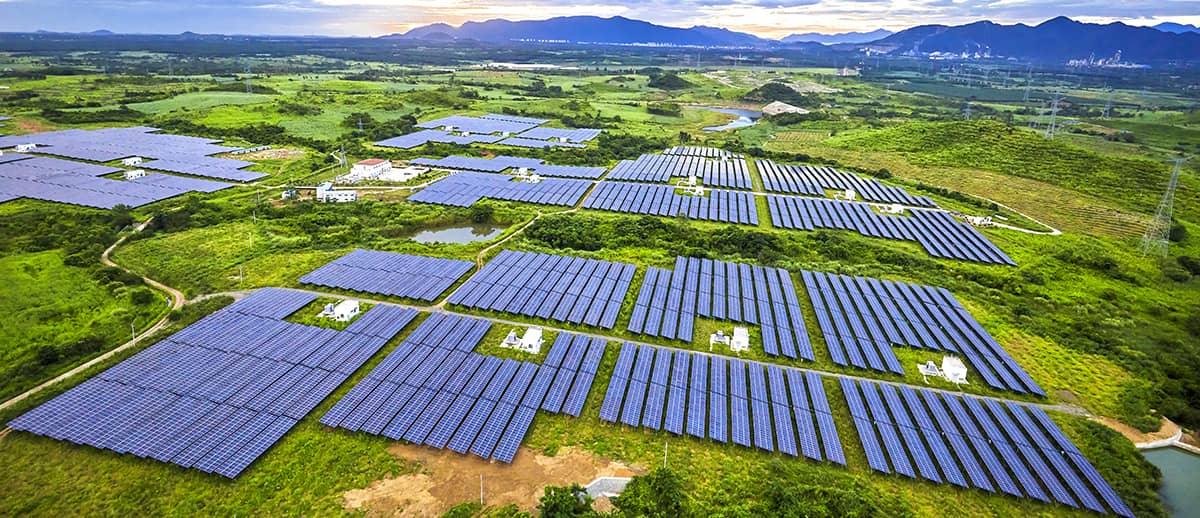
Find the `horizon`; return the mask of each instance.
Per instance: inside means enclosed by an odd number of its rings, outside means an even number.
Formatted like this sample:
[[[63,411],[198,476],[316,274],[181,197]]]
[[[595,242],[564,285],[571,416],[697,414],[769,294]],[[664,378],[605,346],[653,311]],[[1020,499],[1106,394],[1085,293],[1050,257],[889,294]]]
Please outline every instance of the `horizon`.
[[[56,16],[56,3],[68,8],[66,0],[0,0],[0,32],[50,32],[83,33],[105,30],[121,34],[177,34],[188,32],[207,34],[277,36],[373,37],[406,32],[419,27],[441,22],[458,28],[464,23],[492,20],[533,21],[568,16],[624,17],[670,27],[687,28],[699,25],[721,28],[775,40],[797,33],[833,34],[881,29],[897,32],[919,25],[961,25],[985,20],[1006,25],[1018,24],[1035,25],[1062,15],[1083,23],[1123,23],[1136,26],[1151,26],[1166,22],[1200,25],[1200,15],[1194,15],[1189,1],[1131,2],[1118,5],[1084,5],[1048,0],[1001,6],[949,5],[934,1],[887,1],[885,9],[862,9],[856,0],[662,0],[648,3],[625,0],[576,6],[559,0],[492,0],[487,2],[404,0],[203,0],[197,3],[169,2],[147,3],[136,0],[88,0],[93,5],[85,19]],[[512,16],[516,12],[535,10],[546,14],[538,17]]]

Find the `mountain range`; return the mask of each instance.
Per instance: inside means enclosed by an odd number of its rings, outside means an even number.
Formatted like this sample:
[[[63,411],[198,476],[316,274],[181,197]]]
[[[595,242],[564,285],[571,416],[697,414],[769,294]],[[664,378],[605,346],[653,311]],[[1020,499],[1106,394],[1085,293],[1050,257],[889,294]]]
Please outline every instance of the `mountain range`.
[[[878,40],[894,34],[891,30],[880,29],[867,32],[850,32],[831,34],[826,34],[813,32],[792,34],[778,40],[782,43],[798,43],[802,42],[819,43],[824,45],[866,43]]]
[[[539,20],[514,21],[495,19],[482,22],[467,22],[456,28],[446,24],[436,24],[415,28],[402,35],[389,35],[384,38],[467,39],[490,42],[531,41],[560,41],[581,43],[634,44],[656,44],[719,47],[751,47],[772,45],[773,41],[748,34],[715,27],[695,26],[688,28],[668,27],[618,16],[607,18],[592,16],[571,16]]]
[[[1177,33],[1192,32],[1200,32],[1200,28],[1194,25],[1174,23],[1172,22],[1163,22],[1152,27],[1156,29],[1165,32]]]

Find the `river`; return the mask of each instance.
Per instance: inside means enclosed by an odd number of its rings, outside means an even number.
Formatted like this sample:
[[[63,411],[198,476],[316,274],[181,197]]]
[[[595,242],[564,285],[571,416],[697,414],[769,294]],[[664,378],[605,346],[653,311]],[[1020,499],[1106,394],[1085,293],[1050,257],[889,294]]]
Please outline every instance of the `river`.
[[[704,131],[714,132],[725,131],[754,125],[764,115],[758,111],[698,106],[692,106],[694,108],[717,112],[736,116],[737,118],[723,125],[707,127],[703,128]]]

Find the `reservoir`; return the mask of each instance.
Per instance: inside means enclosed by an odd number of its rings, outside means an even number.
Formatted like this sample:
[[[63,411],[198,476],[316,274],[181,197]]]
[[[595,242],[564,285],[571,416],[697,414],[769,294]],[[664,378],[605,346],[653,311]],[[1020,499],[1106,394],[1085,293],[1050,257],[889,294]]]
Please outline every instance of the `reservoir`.
[[[1200,486],[1200,457],[1176,447],[1167,447],[1142,451],[1144,457],[1162,471],[1162,486],[1160,492],[1167,507],[1172,516],[1178,518],[1200,517],[1200,494],[1197,490]]]
[[[703,130],[713,132],[723,131],[751,126],[755,124],[762,117],[762,113],[757,111],[699,106],[695,106],[694,108],[702,109],[736,116],[737,118],[726,124],[719,126],[704,127]]]
[[[415,234],[409,239],[421,243],[438,243],[463,244],[493,239],[504,231],[506,227],[485,224],[469,225],[428,229]]]

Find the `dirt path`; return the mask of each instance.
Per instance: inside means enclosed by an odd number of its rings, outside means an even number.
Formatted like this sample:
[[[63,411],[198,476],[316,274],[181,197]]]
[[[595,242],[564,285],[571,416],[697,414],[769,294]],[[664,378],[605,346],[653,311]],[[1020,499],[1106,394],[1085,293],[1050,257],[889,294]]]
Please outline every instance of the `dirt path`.
[[[1181,438],[1182,430],[1180,426],[1166,418],[1162,418],[1160,429],[1154,432],[1147,433],[1110,418],[1099,416],[1091,416],[1090,420],[1104,425],[1122,434],[1139,447],[1163,443],[1173,442]]]
[[[345,509],[371,516],[430,517],[440,516],[456,504],[479,501],[492,508],[515,504],[522,509],[535,508],[545,486],[586,485],[598,477],[630,477],[645,471],[574,448],[563,448],[553,458],[523,447],[512,464],[493,462],[470,455],[461,455],[449,450],[435,450],[427,447],[396,443],[388,449],[390,453],[418,467],[414,473],[378,480],[363,488],[346,491],[343,503]]]
[[[70,378],[136,345],[149,336],[153,334],[167,325],[170,313],[168,312],[154,324],[132,339],[109,351],[71,369],[0,404],[0,410],[15,404],[55,384]],[[151,220],[149,219],[135,227],[132,233],[123,236],[105,250],[102,254],[100,260],[105,265],[117,268],[134,275],[138,274],[110,260],[110,254],[130,236],[144,230]],[[139,276],[143,282],[169,294],[171,298],[170,307],[172,311],[180,308],[184,305],[186,298],[182,292],[145,276]]]

